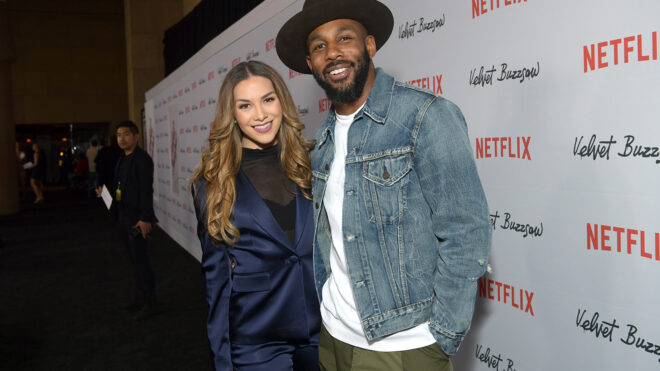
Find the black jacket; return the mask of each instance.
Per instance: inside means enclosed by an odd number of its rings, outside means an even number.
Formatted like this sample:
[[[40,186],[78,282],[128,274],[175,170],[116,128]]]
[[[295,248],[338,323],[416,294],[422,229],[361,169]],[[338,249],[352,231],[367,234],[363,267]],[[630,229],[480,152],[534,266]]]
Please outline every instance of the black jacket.
[[[130,226],[134,225],[139,221],[150,222],[154,223],[157,222],[153,208],[153,178],[154,168],[153,161],[147,153],[138,146],[128,157],[122,152],[115,168],[114,184],[111,193],[115,200],[120,220]],[[121,190],[121,201],[116,201],[116,190],[119,186]],[[125,172],[121,170],[125,167]]]

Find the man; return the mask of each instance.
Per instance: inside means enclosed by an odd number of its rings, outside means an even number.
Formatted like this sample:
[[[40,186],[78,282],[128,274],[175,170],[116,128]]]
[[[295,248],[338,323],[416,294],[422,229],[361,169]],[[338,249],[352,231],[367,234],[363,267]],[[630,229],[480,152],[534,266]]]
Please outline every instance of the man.
[[[88,197],[91,197],[93,193],[93,190],[97,188],[96,158],[99,151],[97,139],[93,139],[91,142],[91,146],[87,149],[86,154],[88,162]]]
[[[147,251],[147,239],[152,229],[152,223],[157,222],[153,208],[153,174],[154,168],[153,161],[146,152],[137,146],[139,136],[137,127],[132,121],[128,120],[118,124],[116,131],[118,144],[122,152],[115,168],[114,180],[111,189],[117,213],[118,228],[120,237],[127,248],[133,265],[136,281],[136,291],[135,300],[125,308],[132,312],[136,312],[135,320],[143,320],[150,317],[156,313],[156,309],[154,276],[149,261]],[[100,196],[102,187],[98,187],[96,193]]]
[[[375,0],[306,0],[302,11],[291,18],[279,31],[276,42],[278,55],[289,68],[302,73],[312,73],[333,104],[327,119],[317,132],[312,157],[313,177],[312,181],[315,212],[314,267],[323,323],[319,348],[321,370],[453,370],[449,356],[455,353],[469,328],[476,298],[477,279],[485,273],[490,247],[490,233],[487,204],[475,165],[464,119],[459,109],[452,103],[427,91],[404,85],[374,66],[371,59],[390,36],[394,18],[386,6]]]

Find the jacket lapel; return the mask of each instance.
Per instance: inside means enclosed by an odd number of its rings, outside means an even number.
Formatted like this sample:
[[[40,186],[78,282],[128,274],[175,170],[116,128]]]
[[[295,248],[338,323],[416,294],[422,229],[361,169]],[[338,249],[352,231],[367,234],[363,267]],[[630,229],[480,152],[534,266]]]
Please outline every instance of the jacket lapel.
[[[262,230],[262,231],[279,244],[291,250],[294,250],[293,246],[273,216],[268,207],[256,191],[243,171],[239,170],[236,180],[237,198],[234,210],[234,216],[235,220],[242,220],[245,218],[246,222],[254,221]],[[298,229],[298,220],[296,226],[296,236]]]

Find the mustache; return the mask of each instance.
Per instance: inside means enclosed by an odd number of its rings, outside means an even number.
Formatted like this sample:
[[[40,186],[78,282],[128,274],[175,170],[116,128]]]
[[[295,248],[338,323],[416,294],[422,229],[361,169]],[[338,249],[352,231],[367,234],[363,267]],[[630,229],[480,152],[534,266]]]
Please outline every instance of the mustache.
[[[323,69],[323,73],[329,73],[330,70],[335,67],[339,65],[348,65],[351,67],[355,67],[355,63],[350,61],[341,60],[337,60],[330,63]]]

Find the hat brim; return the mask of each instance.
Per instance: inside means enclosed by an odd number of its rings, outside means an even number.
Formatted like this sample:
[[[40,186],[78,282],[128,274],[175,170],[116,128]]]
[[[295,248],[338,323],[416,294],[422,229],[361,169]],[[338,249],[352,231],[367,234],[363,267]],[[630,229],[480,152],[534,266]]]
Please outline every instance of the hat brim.
[[[304,7],[302,11],[296,14],[284,24],[278,33],[276,40],[276,50],[279,57],[286,66],[295,71],[305,74],[311,74],[306,62],[307,38],[312,31],[322,24],[338,19],[352,19],[362,24],[370,35],[374,36],[378,50],[389,38],[393,29],[394,21],[392,13],[384,4],[374,0],[349,1],[345,0],[335,0],[333,1],[321,1],[308,7]]]

